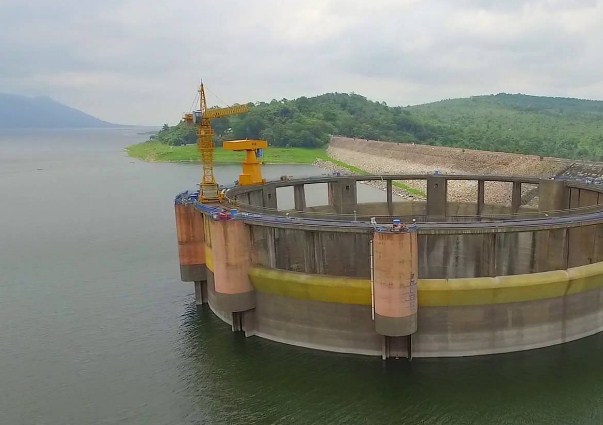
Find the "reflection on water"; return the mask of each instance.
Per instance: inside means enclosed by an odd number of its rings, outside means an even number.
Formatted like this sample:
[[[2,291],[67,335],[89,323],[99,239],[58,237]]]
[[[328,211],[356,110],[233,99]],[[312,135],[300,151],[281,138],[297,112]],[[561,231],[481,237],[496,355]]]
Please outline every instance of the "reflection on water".
[[[191,304],[182,324],[186,341],[182,353],[183,360],[191,365],[183,373],[183,378],[189,382],[191,401],[199,406],[199,411],[214,417],[223,417],[227,423],[243,423],[247,421],[261,423],[480,423],[496,424],[523,423],[601,423],[602,415],[603,367],[600,360],[603,340],[599,335],[566,345],[520,353],[469,358],[445,359],[416,359],[411,362],[401,361],[382,362],[378,359],[313,351],[231,334],[229,326],[221,322],[205,307],[198,310]]]

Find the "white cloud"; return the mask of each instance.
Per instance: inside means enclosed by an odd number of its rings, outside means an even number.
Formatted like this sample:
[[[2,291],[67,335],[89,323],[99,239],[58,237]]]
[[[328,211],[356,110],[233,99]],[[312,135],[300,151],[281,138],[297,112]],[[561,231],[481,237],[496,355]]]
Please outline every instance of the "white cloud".
[[[4,34],[0,41],[0,92],[46,95],[112,122],[155,124],[177,121],[182,111],[189,106],[200,78],[227,103],[309,96],[331,91],[354,92],[395,105],[414,104],[446,98],[507,91],[546,95],[603,98],[603,88],[599,74],[603,61],[603,1],[565,1],[423,0],[325,1],[259,0],[251,2],[242,0],[146,2],[139,0],[93,2],[80,0],[32,1],[0,1],[0,26]]]

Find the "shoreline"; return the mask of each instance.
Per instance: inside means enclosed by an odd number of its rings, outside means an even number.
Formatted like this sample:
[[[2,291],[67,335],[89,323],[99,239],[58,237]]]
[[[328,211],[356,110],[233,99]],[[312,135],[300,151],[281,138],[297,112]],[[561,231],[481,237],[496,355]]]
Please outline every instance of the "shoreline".
[[[360,173],[354,172],[342,165],[339,165],[334,161],[341,162],[336,160],[324,160],[318,159],[312,164],[318,167],[335,173],[339,173],[343,175],[357,175],[370,174],[365,172]],[[423,199],[423,197],[410,193],[403,187],[398,186],[394,183],[392,186],[392,193],[394,196],[412,201],[419,199]],[[387,191],[387,183],[380,181],[368,181],[360,183],[383,191]],[[350,167],[357,168],[346,164],[344,164]]]
[[[312,165],[332,173],[340,173],[344,175],[361,175],[369,173],[362,169],[331,157],[326,148],[321,149],[303,148],[268,148],[265,153],[264,165]],[[162,163],[201,164],[196,145],[171,146],[152,141],[148,141],[128,146],[123,149],[129,157],[152,163]],[[240,165],[244,159],[244,153],[227,151],[217,147],[214,158],[214,165]],[[423,199],[426,194],[400,182],[394,182],[393,191],[394,196],[410,200]],[[386,183],[378,181],[371,181],[363,183],[386,192]]]
[[[166,145],[153,141],[148,141],[128,146],[123,149],[129,157],[138,159],[149,162],[192,163],[201,163],[198,150],[195,144],[181,146],[172,146]],[[326,149],[322,148],[285,148],[276,147],[267,149],[264,153],[263,163],[267,165],[271,164],[294,165],[294,164],[309,165],[313,164],[316,159],[328,159]],[[217,147],[214,152],[214,164],[225,165],[240,165],[245,159],[245,152],[236,152],[223,150],[221,147]]]

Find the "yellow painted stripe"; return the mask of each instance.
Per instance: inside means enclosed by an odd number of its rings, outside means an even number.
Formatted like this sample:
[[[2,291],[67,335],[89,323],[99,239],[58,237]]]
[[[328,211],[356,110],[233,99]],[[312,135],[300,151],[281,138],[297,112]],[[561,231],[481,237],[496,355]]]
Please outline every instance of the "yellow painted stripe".
[[[206,266],[213,274],[214,270],[214,265],[213,252],[211,248],[209,246],[205,245],[205,256]]]
[[[418,301],[420,307],[478,305],[485,305],[532,301],[560,297],[603,287],[603,262],[565,270],[528,274],[487,278],[443,279],[418,279]],[[370,280],[336,276],[307,274],[259,267],[252,267],[249,273],[250,279],[257,291],[299,299],[338,303],[362,305],[371,305]],[[208,268],[213,271],[213,258],[206,254]]]
[[[560,297],[566,293],[569,285],[568,273],[564,271],[552,271],[539,273],[487,278],[488,277],[456,279],[420,279],[418,283],[419,306],[449,306],[498,304],[537,300]]]
[[[603,286],[603,262],[597,263],[574,268],[568,270],[568,274],[570,279],[570,285],[567,292],[569,294],[573,294],[599,288]]]
[[[335,276],[317,275],[254,267],[250,269],[249,276],[252,283],[257,291],[294,298],[298,299],[347,304],[366,305],[371,305],[370,280]]]

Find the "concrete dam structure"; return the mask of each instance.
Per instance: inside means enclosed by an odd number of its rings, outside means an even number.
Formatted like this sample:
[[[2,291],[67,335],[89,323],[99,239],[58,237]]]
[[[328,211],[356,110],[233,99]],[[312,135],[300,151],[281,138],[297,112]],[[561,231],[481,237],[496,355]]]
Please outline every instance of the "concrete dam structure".
[[[288,344],[327,351],[391,357],[441,357],[481,355],[535,349],[574,340],[603,331],[603,186],[592,183],[524,177],[469,175],[429,175],[333,176],[298,179],[283,179],[256,186],[236,186],[226,190],[224,203],[212,205],[197,202],[197,193],[183,192],[175,200],[181,275],[183,281],[194,282],[197,304],[208,303],[211,310],[236,331]],[[383,202],[359,203],[356,185],[370,179],[385,182],[387,190]],[[406,182],[421,181],[426,189],[425,201],[396,201],[392,190]],[[449,197],[449,189],[460,182],[472,190],[472,200],[459,202]],[[326,205],[309,206],[305,195],[310,188],[327,191]],[[488,203],[488,192],[502,188],[508,188],[508,202]]]

